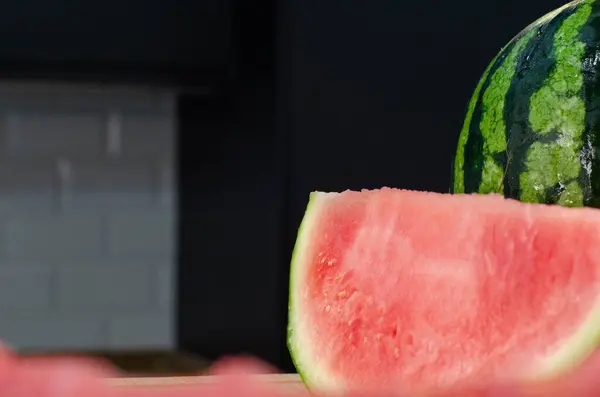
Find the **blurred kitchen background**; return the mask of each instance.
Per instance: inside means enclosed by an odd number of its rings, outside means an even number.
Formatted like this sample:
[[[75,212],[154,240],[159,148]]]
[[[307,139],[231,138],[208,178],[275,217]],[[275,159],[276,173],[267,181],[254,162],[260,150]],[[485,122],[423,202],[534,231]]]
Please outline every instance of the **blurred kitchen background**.
[[[559,1],[439,2],[255,0],[128,0],[82,1],[6,0],[0,10],[0,340],[29,353],[91,352],[126,361],[138,371],[182,372],[199,368],[222,354],[250,353],[292,372],[285,344],[288,265],[296,231],[310,191],[390,187],[448,191],[451,159],[467,101],[487,63],[512,36],[533,20],[563,3]]]

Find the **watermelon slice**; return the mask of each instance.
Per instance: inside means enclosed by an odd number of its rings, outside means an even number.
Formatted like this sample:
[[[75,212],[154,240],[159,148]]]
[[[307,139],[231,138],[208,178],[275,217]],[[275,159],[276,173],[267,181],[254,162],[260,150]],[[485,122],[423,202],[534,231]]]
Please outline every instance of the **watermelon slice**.
[[[313,192],[294,249],[291,272],[289,324],[289,347],[298,371],[311,389],[319,391],[342,391],[349,388],[398,387],[411,391],[452,387],[477,382],[551,379],[568,371],[581,362],[594,350],[600,340],[600,210],[523,203],[496,195],[451,195],[384,188],[380,190],[336,193]]]

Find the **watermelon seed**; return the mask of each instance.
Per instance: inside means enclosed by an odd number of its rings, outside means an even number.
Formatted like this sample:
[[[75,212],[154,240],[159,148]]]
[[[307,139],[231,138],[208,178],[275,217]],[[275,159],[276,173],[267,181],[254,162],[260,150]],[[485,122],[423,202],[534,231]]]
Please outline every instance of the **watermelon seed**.
[[[376,334],[376,338],[378,341],[382,341],[381,340],[383,336],[383,334],[379,333]]]
[[[328,314],[331,310],[331,307],[332,306],[328,305],[325,307],[325,310]]]
[[[396,347],[393,352],[395,358],[398,358],[399,356],[399,349]]]
[[[342,298],[346,296],[346,291],[341,291],[336,295],[340,298]]]

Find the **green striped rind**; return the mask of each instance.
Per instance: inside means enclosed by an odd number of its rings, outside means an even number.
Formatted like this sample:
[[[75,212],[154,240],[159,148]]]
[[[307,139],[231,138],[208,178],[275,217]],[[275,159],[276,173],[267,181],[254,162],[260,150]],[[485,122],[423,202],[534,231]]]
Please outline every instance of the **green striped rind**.
[[[483,161],[478,192],[498,192],[503,186],[505,164],[498,160],[498,155],[506,152],[507,145],[506,130],[504,119],[504,111],[505,99],[511,84],[512,79],[516,71],[517,58],[536,31],[532,28],[519,38],[500,67],[491,76],[489,85],[483,94],[482,101],[482,113],[479,127],[483,140]]]
[[[580,156],[584,141],[586,107],[580,93],[583,85],[582,60],[586,45],[579,40],[580,30],[585,24],[591,13],[593,7],[585,2],[570,16],[564,22],[561,28],[554,38],[554,55],[556,62],[555,68],[541,87],[530,99],[529,121],[533,132],[541,138],[546,137],[553,132],[559,131],[556,138],[547,143],[542,139],[534,141],[528,149],[526,163],[528,168],[520,174],[521,200],[532,202],[545,202],[548,189],[558,185],[561,189],[556,198],[559,204],[574,206],[583,206],[583,190],[578,181],[582,166]]]
[[[590,109],[585,108],[591,92],[596,93],[600,101],[600,86],[594,78],[595,88],[586,90],[589,73],[597,74],[596,52],[589,49],[600,46],[600,39],[595,38],[600,27],[590,25],[600,13],[596,0],[577,0],[550,13],[533,23],[510,42],[498,55],[486,70],[471,99],[459,138],[455,157],[451,191],[455,193],[503,193],[508,197],[533,202],[556,203],[569,206],[592,205],[595,200],[593,185],[600,195],[600,175],[594,179],[593,164],[597,147],[591,138],[597,136],[590,128],[600,118],[600,114],[590,121]],[[583,70],[587,61],[587,75]],[[587,42],[581,38],[587,33]]]
[[[467,113],[459,138],[457,150],[454,160],[454,174],[453,178],[454,186],[453,188],[455,193],[464,193],[465,189],[464,182],[464,150],[469,134],[469,130],[476,104],[478,100],[483,85],[486,80],[490,70],[498,58],[497,55],[487,68],[479,82],[471,99],[468,108]]]

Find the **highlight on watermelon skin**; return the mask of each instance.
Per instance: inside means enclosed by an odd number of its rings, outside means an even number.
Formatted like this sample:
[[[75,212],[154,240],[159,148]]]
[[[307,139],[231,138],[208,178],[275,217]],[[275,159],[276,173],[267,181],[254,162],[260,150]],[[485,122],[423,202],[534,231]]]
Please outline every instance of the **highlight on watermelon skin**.
[[[399,388],[413,392],[424,389],[493,381],[513,383],[545,384],[577,368],[598,346],[600,339],[600,259],[600,211],[592,208],[567,208],[562,206],[523,203],[497,195],[455,195],[384,188],[377,190],[335,193],[312,192],[299,231],[291,262],[288,331],[288,346],[298,372],[312,391],[339,392],[362,385],[382,383],[382,387]],[[515,336],[517,345],[510,347],[504,339],[489,349],[511,348],[504,356],[498,356],[488,364],[477,364],[478,355],[462,355],[462,363],[474,360],[474,367],[482,376],[459,374],[450,382],[439,381],[435,364],[421,366],[422,372],[416,376],[391,363],[395,355],[409,364],[422,357],[411,358],[388,346],[379,347],[374,343],[388,336],[366,324],[374,315],[368,308],[369,295],[380,293],[392,300],[403,291],[413,295],[413,305],[400,315],[406,321],[421,321],[404,340],[417,344],[424,331],[423,316],[406,314],[428,303],[420,297],[445,290],[450,291],[440,303],[457,310],[456,318],[461,319],[460,310],[478,303],[475,297],[453,306],[453,294],[466,296],[476,283],[487,283],[492,287],[485,303],[490,310],[510,310],[494,326],[504,328],[506,337]],[[403,281],[393,266],[414,266],[405,271],[430,272],[413,283]],[[352,338],[352,323],[361,322],[366,345],[344,343],[343,337]],[[542,329],[526,337],[526,332],[509,322],[529,312],[521,324],[543,325]],[[354,284],[336,284],[333,280],[342,276],[342,269],[364,275]],[[457,285],[438,283],[434,289],[422,281],[432,279],[438,271],[446,272],[445,279],[457,279]],[[330,298],[321,298],[310,285],[324,284],[327,279]],[[418,247],[405,251],[388,243],[401,235],[405,246],[409,242]],[[487,338],[491,335],[485,324],[486,315],[479,313],[479,332]],[[377,290],[361,295],[361,283],[366,280],[377,285]],[[487,265],[482,267],[484,254],[504,258]],[[479,260],[462,259],[457,252],[472,252]],[[345,309],[348,322],[331,325]],[[344,262],[344,253],[354,251],[352,264]],[[514,276],[480,276],[488,270],[497,274],[506,273]],[[431,252],[437,252],[437,262],[423,259]],[[378,257],[377,253],[390,251],[396,256]],[[397,325],[391,334],[404,332],[403,326]],[[517,253],[510,257],[506,246],[512,246]],[[361,232],[362,242],[356,243],[357,230]],[[399,257],[414,257],[406,264]],[[522,303],[523,310],[514,305],[514,300]],[[453,263],[453,269],[444,267],[443,263]],[[431,348],[448,348],[442,343]],[[363,314],[351,314],[359,307]],[[376,233],[373,238],[364,237],[369,233]],[[474,344],[474,338],[462,342]],[[371,382],[366,373],[374,374]],[[520,289],[514,288],[514,283],[520,283]]]

